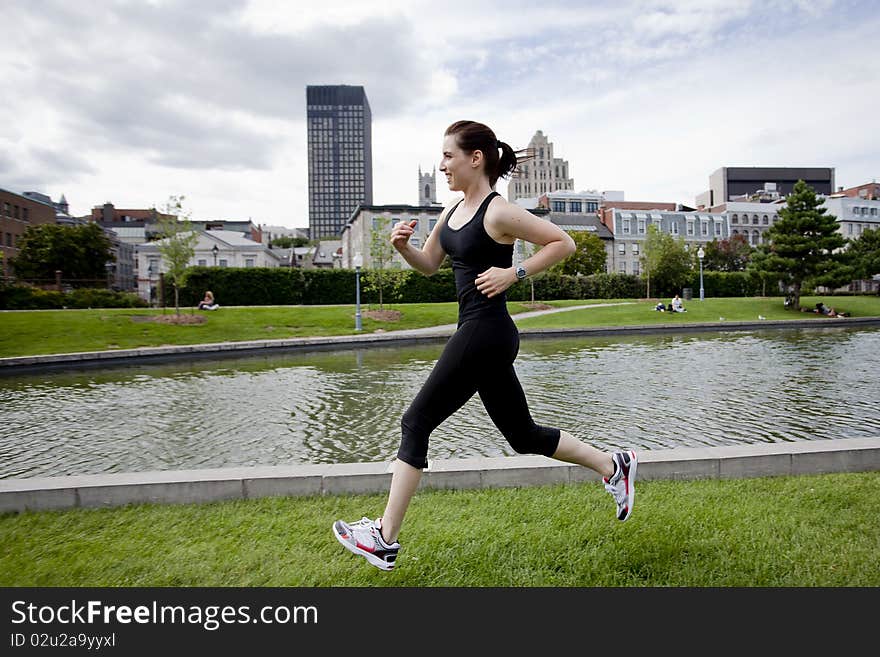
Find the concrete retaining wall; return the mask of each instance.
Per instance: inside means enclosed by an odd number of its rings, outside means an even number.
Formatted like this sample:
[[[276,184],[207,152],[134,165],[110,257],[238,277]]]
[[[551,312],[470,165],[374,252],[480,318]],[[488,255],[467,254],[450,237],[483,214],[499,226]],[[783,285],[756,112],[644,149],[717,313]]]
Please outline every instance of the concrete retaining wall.
[[[145,503],[200,503],[271,496],[333,495],[387,493],[391,478],[389,463],[342,464],[237,468],[0,480],[0,512],[122,506]],[[638,480],[720,478],[739,478],[880,470],[880,437],[868,438],[777,443],[724,447],[682,448],[639,452]],[[469,489],[536,486],[600,480],[591,470],[539,456],[439,460],[431,462],[422,479],[421,489]]]

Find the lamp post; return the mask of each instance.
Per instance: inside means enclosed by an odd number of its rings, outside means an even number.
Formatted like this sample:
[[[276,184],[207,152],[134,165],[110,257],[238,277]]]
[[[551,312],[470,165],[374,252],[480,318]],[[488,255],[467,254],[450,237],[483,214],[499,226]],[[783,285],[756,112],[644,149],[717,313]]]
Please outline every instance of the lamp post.
[[[218,266],[217,265],[217,259],[219,250],[217,244],[214,244],[211,250],[213,255],[214,261],[214,267]]]
[[[153,289],[152,282],[154,270],[153,267],[152,262],[150,262],[147,272],[148,276],[148,300],[151,308],[153,305]]]
[[[700,266],[700,300],[703,301],[704,299],[703,273],[703,259],[705,255],[702,245],[698,250],[697,255],[699,260]]]
[[[356,274],[356,303],[355,326],[356,331],[362,331],[362,320],[360,304],[360,270],[363,264],[363,256],[358,252],[354,257],[353,261],[354,263]]]

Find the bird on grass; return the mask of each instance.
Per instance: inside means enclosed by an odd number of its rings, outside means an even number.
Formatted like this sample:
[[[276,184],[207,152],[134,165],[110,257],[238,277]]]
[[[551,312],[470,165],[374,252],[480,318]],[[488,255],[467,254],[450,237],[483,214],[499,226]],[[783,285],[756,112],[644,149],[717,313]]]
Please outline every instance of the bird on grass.
[[[760,320],[764,320],[767,318],[762,315],[758,315],[758,319]]]

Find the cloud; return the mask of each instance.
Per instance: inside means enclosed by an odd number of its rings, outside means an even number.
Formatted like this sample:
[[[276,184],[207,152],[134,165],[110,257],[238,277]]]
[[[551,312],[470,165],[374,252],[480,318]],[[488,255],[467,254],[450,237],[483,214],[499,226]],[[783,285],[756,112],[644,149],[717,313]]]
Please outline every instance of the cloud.
[[[28,51],[27,75],[18,77],[29,103],[42,102],[51,106],[78,149],[129,149],[145,160],[174,167],[216,169],[266,169],[275,161],[279,149],[288,146],[277,138],[277,122],[301,121],[305,113],[306,84],[365,84],[375,114],[399,115],[438,86],[448,94],[448,75],[439,77],[420,52],[404,17],[368,18],[355,25],[331,25],[296,34],[265,34],[246,27],[239,18],[247,5],[237,0],[192,2],[182,1],[152,3],[108,2],[97,12],[94,3],[45,2],[12,2],[12,22],[20,26],[10,48]],[[17,110],[27,111],[23,102]]]

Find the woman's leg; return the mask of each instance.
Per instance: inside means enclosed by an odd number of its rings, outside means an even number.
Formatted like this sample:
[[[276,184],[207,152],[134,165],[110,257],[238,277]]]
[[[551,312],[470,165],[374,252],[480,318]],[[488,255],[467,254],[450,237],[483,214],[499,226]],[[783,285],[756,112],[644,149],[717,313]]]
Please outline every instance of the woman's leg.
[[[382,518],[382,527],[381,532],[384,540],[390,544],[397,540],[403,521],[411,499],[418,487],[421,478],[422,470],[414,467],[398,458],[393,465],[392,481],[388,499]]]

